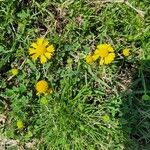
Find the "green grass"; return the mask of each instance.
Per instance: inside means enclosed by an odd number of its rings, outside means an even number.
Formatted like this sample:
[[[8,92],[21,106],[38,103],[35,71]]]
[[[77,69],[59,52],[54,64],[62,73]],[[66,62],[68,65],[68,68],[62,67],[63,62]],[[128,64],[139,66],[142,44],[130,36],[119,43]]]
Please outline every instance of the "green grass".
[[[10,138],[19,143],[15,146],[10,145],[8,149],[27,149],[27,143],[31,143],[33,149],[46,150],[71,150],[82,150],[86,149],[91,150],[149,150],[150,144],[150,115],[149,111],[150,101],[150,61],[150,33],[149,0],[136,0],[130,1],[133,6],[146,12],[144,19],[133,9],[122,3],[102,3],[98,1],[82,0],[75,1],[49,0],[45,0],[39,1],[35,0],[19,1],[1,0],[0,3],[0,69],[0,132],[9,142]],[[47,38],[49,42],[54,44],[56,51],[52,59],[43,65],[32,61],[28,53],[28,49],[31,43],[43,35]],[[114,49],[117,57],[113,63],[109,65],[99,66],[97,62],[89,66],[85,61],[85,56],[90,52],[92,52],[99,43],[108,43],[112,45]],[[41,97],[36,95],[35,85],[37,80],[45,79],[53,89],[53,94],[46,96],[49,105],[42,105],[40,102]],[[130,49],[131,55],[127,58],[121,57],[122,50],[127,47]],[[20,68],[19,74],[11,78],[10,70],[15,67]],[[23,130],[17,129],[16,122],[21,119],[25,125]]]

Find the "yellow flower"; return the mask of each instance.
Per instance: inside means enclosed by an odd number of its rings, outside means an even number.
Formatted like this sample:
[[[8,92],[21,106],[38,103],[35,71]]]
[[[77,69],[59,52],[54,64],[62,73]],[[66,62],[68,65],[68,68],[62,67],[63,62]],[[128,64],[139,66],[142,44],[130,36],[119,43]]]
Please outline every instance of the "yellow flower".
[[[15,68],[11,69],[12,76],[13,74],[14,76],[18,74],[19,72],[19,70]]]
[[[109,44],[99,44],[94,52],[93,56],[92,57],[94,61],[100,58],[100,62],[99,60],[100,65],[106,64],[110,64],[113,60],[114,62],[115,55],[113,47]]]
[[[18,119],[17,124],[18,129],[22,129],[24,126],[23,122],[20,120],[19,121]]]
[[[129,53],[129,49],[125,48],[127,49],[124,49],[122,53],[123,53],[123,55],[127,57],[128,55],[129,57],[130,51]]]
[[[94,61],[91,54],[88,54],[85,59],[88,64],[94,63],[92,62]]]
[[[50,46],[49,43],[46,39],[42,38],[38,38],[36,42],[37,43],[32,43],[31,46],[31,48],[29,48],[29,54],[32,58],[33,60],[37,60],[39,56],[40,60],[40,62],[43,64],[47,62],[48,59],[52,59],[51,58],[55,50],[53,45],[51,44]]]
[[[45,80],[41,80],[37,82],[36,85],[36,89],[38,93],[39,94],[43,94],[41,93],[46,94],[48,90],[48,84]]]

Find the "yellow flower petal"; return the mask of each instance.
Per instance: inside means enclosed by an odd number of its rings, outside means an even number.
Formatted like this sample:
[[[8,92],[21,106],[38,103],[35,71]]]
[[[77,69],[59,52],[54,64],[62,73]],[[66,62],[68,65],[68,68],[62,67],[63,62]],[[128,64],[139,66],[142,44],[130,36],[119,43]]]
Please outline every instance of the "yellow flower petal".
[[[104,59],[102,57],[99,62],[100,65],[103,65],[104,63]]]
[[[98,46],[97,44],[97,49],[100,49],[98,50],[103,49],[107,49],[108,45],[109,44],[99,44]]]
[[[32,43],[31,46],[31,47],[36,48],[37,48],[37,44],[36,43]]]
[[[46,51],[45,56],[49,59],[51,59],[52,55],[51,53],[47,52]]]
[[[94,52],[94,54],[99,54],[99,49],[96,49]]]
[[[40,56],[36,53],[34,54],[30,57],[34,60],[35,60]]]
[[[54,47],[55,46],[51,45],[47,47],[47,51],[52,53],[53,52],[55,51]]]
[[[98,59],[99,57],[99,55],[98,54],[94,54],[92,57],[94,61]]]
[[[93,59],[91,54],[88,54],[85,59],[88,64],[89,64],[93,63]]]
[[[37,44],[40,45],[42,45],[44,40],[44,38],[38,38],[37,40]]]
[[[112,58],[114,61],[115,55],[115,53],[109,53],[108,57]]]
[[[49,44],[48,40],[45,40],[43,44],[45,46],[47,46]]]
[[[101,57],[106,57],[107,56],[109,52],[106,45],[105,44],[101,44],[97,46],[98,50],[97,48],[94,53],[100,56]]]
[[[33,48],[29,48],[29,55],[36,53],[36,50]]]
[[[105,64],[109,64],[113,61],[115,57],[115,53],[111,53],[106,57],[105,58]]]
[[[43,55],[41,55],[40,58],[40,62],[43,64],[47,62],[47,58]]]
[[[109,44],[108,45],[108,51],[110,52],[114,52],[114,51],[113,47]]]

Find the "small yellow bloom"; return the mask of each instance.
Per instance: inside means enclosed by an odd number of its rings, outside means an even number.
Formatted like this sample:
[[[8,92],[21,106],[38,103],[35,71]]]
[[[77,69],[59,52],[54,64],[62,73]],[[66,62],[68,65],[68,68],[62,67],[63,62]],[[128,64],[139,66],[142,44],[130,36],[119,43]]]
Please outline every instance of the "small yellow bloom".
[[[19,121],[18,119],[17,124],[18,129],[22,129],[24,126],[23,122],[20,120]]]
[[[41,93],[46,94],[48,90],[48,84],[45,80],[41,80],[37,82],[36,85],[36,89],[38,93],[39,94],[43,94]]]
[[[13,69],[11,69],[12,76],[13,74],[14,76],[18,74],[19,72],[19,70],[15,68]]]
[[[52,59],[51,58],[55,50],[53,44],[49,45],[49,43],[46,39],[42,38],[38,38],[36,42],[37,43],[32,43],[31,46],[31,48],[29,48],[29,54],[32,58],[34,60],[38,60],[36,59],[40,58],[40,62],[43,64],[47,62],[48,59]]]
[[[94,61],[91,54],[88,54],[85,59],[88,64],[94,63],[92,62]]]
[[[99,44],[94,52],[94,53],[92,57],[94,61],[98,59],[100,59],[99,64],[100,62],[100,65],[106,64],[110,64],[113,60],[114,62],[115,55],[113,47],[109,44]]]
[[[123,53],[123,55],[127,57],[128,56],[130,55],[129,49],[125,48],[127,49],[124,49],[122,53]]]

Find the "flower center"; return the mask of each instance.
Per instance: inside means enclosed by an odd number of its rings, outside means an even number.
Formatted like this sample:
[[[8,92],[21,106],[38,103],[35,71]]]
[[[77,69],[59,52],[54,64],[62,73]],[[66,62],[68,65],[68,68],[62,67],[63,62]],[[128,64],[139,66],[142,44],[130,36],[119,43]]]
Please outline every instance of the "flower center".
[[[39,55],[43,55],[45,53],[46,49],[47,48],[43,45],[39,45],[41,46],[38,46],[37,50],[39,54]]]
[[[105,57],[109,54],[108,50],[104,49],[103,49],[101,50],[100,51],[100,57]]]

